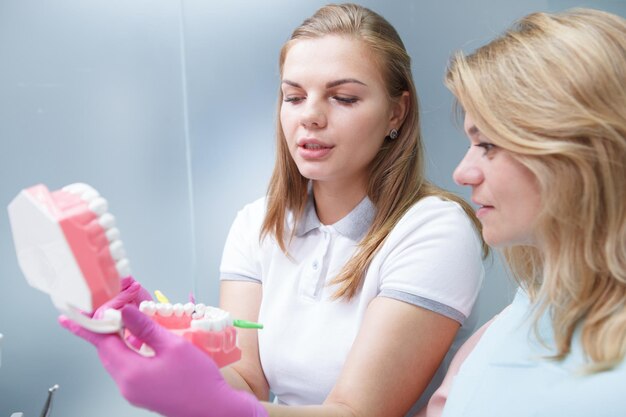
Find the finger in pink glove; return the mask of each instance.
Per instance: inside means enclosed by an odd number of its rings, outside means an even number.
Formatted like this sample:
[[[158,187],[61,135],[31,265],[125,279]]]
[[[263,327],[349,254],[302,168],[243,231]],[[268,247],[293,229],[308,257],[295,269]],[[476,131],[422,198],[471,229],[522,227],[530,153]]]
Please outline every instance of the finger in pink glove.
[[[130,287],[134,284],[139,284],[139,289],[136,296],[132,301],[137,306],[143,301],[151,301],[152,298],[149,292],[135,280],[131,277],[133,276],[129,276],[121,279],[121,289],[123,290]]]
[[[110,300],[106,302],[95,311],[92,318],[98,319],[101,318],[107,309],[120,309],[127,304],[131,303],[137,306],[144,300],[152,300],[152,299],[148,291],[144,288],[136,281],[132,277],[128,276],[120,280],[120,292]]]
[[[209,416],[232,417],[268,417],[267,411],[252,394],[232,389],[223,378],[218,368],[211,358],[185,339],[172,333],[155,323],[132,305],[126,305],[122,310],[122,320],[127,329],[155,351],[155,356],[145,357],[130,349],[118,335],[108,334],[99,334],[88,331],[62,315],[59,320],[62,326],[95,346],[102,363],[117,385],[123,396],[132,404],[171,417],[205,417]]]
[[[104,312],[108,309],[113,309],[118,310],[127,304],[133,304],[137,306],[143,301],[146,300],[151,301],[152,299],[148,291],[130,276],[123,278],[120,282],[120,292],[113,298],[105,303],[96,310],[93,315],[93,319],[99,319],[104,316]],[[125,332],[125,336],[128,343],[136,349],[140,349],[142,342],[129,332]]]

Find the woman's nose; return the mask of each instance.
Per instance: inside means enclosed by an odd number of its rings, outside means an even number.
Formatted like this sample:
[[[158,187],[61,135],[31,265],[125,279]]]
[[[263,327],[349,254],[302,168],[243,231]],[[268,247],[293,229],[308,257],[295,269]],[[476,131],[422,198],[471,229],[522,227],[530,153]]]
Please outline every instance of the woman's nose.
[[[309,128],[322,128],[326,126],[327,120],[326,114],[324,108],[323,103],[321,103],[313,97],[309,97],[305,102],[303,107],[303,111],[301,115],[301,123],[304,127]]]
[[[479,184],[484,180],[484,175],[482,171],[474,161],[474,157],[469,150],[453,172],[453,178],[456,184],[463,186],[474,186]]]

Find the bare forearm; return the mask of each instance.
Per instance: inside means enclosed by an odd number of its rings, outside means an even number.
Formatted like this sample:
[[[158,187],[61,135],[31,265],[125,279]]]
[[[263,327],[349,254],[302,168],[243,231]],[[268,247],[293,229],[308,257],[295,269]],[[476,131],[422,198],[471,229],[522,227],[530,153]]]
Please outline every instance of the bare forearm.
[[[268,410],[268,414],[272,417],[361,417],[348,407],[343,405],[335,404],[316,405],[308,406],[288,406],[269,403],[263,403],[263,406]]]
[[[234,388],[239,390],[243,390],[248,392],[253,393],[252,389],[245,379],[236,370],[231,367],[226,367],[221,369],[222,375],[229,385]]]
[[[280,405],[267,402],[262,402],[263,407],[265,407],[271,417],[359,417],[349,407],[341,405],[323,405],[301,406],[292,406]],[[221,370],[223,376],[230,386],[236,389],[246,391],[254,394],[259,398],[260,396],[254,392],[243,376],[235,369],[231,367],[226,367]]]

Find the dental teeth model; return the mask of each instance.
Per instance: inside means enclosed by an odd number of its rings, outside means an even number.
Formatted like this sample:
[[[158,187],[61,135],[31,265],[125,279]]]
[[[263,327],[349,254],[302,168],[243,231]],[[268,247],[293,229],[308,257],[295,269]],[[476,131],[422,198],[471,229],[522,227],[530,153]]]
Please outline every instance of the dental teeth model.
[[[111,310],[100,319],[91,319],[80,312],[92,312],[120,292],[120,279],[130,275],[131,271],[114,217],[108,213],[108,202],[94,189],[87,184],[77,183],[51,193],[45,185],[37,185],[21,191],[7,207],[19,265],[30,285],[50,295],[55,306],[60,310],[89,330],[105,333],[119,330],[119,312]]]
[[[76,182],[52,193],[43,185],[37,185],[21,191],[9,204],[8,211],[19,265],[30,285],[48,294],[57,308],[86,329],[100,333],[112,333],[121,331],[121,319],[119,310],[107,309],[100,318],[91,318],[84,314],[93,312],[120,292],[120,279],[131,275],[129,263],[114,218],[108,211],[108,204],[91,185]],[[240,359],[242,353],[237,346],[237,334],[235,327],[261,329],[262,325],[242,320],[233,320],[226,311],[199,303],[171,304],[158,292],[159,303],[151,302],[141,302],[140,309],[159,324],[189,340],[212,357],[220,368]],[[144,345],[140,351],[149,356],[151,349]]]
[[[241,352],[237,345],[237,333],[234,326],[236,323],[225,310],[205,305],[201,303],[196,304],[190,303],[182,304],[178,303],[174,304],[149,301],[143,301],[139,307],[142,312],[164,327],[188,340],[211,356],[218,366],[222,367],[241,359]]]

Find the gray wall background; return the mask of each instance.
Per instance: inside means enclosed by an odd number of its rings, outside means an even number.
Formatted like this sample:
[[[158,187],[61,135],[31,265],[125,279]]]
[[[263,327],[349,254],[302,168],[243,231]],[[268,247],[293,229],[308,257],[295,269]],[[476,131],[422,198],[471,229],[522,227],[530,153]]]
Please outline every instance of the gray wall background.
[[[264,194],[273,163],[276,95],[279,83],[277,64],[278,50],[294,28],[326,1],[234,0],[223,2],[204,0],[0,0],[0,206],[5,207],[21,189],[42,182],[52,190],[77,181],[90,183],[106,197],[119,226],[135,275],[149,290],[160,289],[173,300],[186,300],[192,290],[198,300],[215,305],[218,299],[218,268],[223,242],[238,208]],[[0,333],[4,334],[0,375],[0,417],[21,410],[28,417],[40,414],[48,388],[59,383],[52,416],[145,416],[154,414],[130,407],[100,365],[94,349],[63,330],[56,322],[57,313],[48,297],[28,286],[18,268],[6,213],[0,211]],[[450,175],[466,149],[462,131],[452,123],[451,97],[441,82],[448,57],[455,49],[473,50],[506,28],[514,19],[533,11],[554,11],[576,6],[594,7],[626,16],[626,4],[623,0],[601,1],[479,0],[397,1],[373,0],[360,2],[385,16],[397,28],[413,58],[413,69],[420,98],[429,176],[433,181],[468,198],[468,193],[453,183]],[[480,322],[484,322],[509,302],[513,288],[497,258],[486,262],[488,272],[478,306]]]

